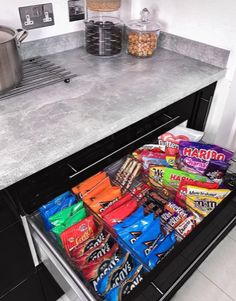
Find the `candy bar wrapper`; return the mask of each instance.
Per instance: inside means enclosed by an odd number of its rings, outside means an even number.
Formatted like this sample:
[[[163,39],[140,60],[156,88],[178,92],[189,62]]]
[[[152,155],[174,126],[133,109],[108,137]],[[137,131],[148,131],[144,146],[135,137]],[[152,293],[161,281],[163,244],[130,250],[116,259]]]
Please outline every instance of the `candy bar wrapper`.
[[[78,258],[75,258],[73,259],[76,264],[78,267],[82,267],[99,258],[104,256],[105,255],[111,250],[115,243],[114,239],[112,238],[110,234],[106,237],[106,238],[101,244],[96,247],[89,250],[82,256]]]
[[[190,209],[191,210],[195,209],[194,210],[201,215],[205,217],[215,209],[222,200],[223,199],[213,198],[215,197],[196,196],[190,196],[192,197],[187,197],[186,200],[187,205],[189,205]]]
[[[186,196],[190,198],[192,197],[190,196],[199,196],[208,197],[212,197],[220,199],[226,198],[225,197],[232,191],[228,189],[210,189],[199,187],[187,185],[187,187],[186,185],[187,191]]]
[[[91,237],[95,235],[93,234],[96,233],[97,229],[92,215],[83,220],[67,229],[61,233],[60,237],[63,245],[67,253],[70,254],[71,250]]]
[[[142,282],[144,275],[144,270],[142,266],[143,265],[140,265],[132,271],[124,281],[117,287],[110,290],[105,296],[105,300],[108,301],[122,301],[124,297],[129,295],[133,289],[134,289]]]
[[[183,237],[185,237],[189,235],[195,227],[196,225],[194,221],[194,219],[191,215],[190,217],[186,218],[181,224],[177,226],[175,230]]]
[[[211,180],[214,182],[221,184],[222,181],[230,165],[229,163],[219,161],[211,160],[208,165],[206,169],[204,174]]]
[[[116,266],[111,270],[98,282],[97,286],[97,290],[99,294],[103,296],[105,295],[112,289],[119,286],[128,276],[135,266],[135,263],[130,253],[126,253],[126,255],[120,259]]]
[[[82,243],[74,248],[71,252],[70,254],[73,259],[76,259],[82,256],[90,250],[95,248],[100,245],[107,239],[108,235],[108,233],[105,233],[103,227],[100,227],[94,236],[90,238],[83,243]]]
[[[143,198],[142,202],[144,209],[146,215],[152,213],[154,213],[155,217],[159,217],[163,212],[163,208],[164,208],[162,204],[161,205],[159,200],[157,203],[157,200],[149,195],[150,194],[145,194],[147,195]]]
[[[181,169],[199,173],[203,175],[207,168],[210,161],[211,160],[219,161],[228,163],[233,157],[233,152],[215,145],[205,144],[194,142],[190,142],[180,141],[179,148]]]
[[[170,225],[173,228],[175,228],[185,220],[185,218],[184,218],[180,215],[178,213],[174,213],[169,219],[167,222],[169,226]]]
[[[116,202],[111,205],[111,206],[107,208],[100,214],[102,218],[103,218],[107,217],[105,216],[111,213],[115,210],[127,203],[129,201],[130,201],[133,196],[130,192],[127,192],[125,195]]]
[[[95,291],[97,291],[97,286],[99,281],[110,271],[115,267],[121,258],[120,249],[119,251],[118,246],[116,243],[109,252],[102,257],[94,261],[89,263],[89,264],[82,267],[81,268],[83,275],[85,278],[87,280],[92,284]]]
[[[172,202],[169,202],[169,203],[165,205],[165,210],[171,212],[172,214],[176,213],[183,219],[187,218],[188,215],[186,211],[181,207]]]

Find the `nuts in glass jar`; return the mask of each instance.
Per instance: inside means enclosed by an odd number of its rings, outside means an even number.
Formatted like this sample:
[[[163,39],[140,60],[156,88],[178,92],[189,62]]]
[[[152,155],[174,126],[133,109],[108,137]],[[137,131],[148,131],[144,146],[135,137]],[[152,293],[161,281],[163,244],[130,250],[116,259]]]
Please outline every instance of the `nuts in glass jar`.
[[[121,0],[87,0],[87,8],[93,11],[102,11],[107,12],[119,10],[121,5]]]
[[[144,57],[151,56],[154,52],[157,46],[157,41],[158,37],[156,33],[143,33],[133,32],[129,32],[128,35],[128,53],[135,56],[140,57]]]

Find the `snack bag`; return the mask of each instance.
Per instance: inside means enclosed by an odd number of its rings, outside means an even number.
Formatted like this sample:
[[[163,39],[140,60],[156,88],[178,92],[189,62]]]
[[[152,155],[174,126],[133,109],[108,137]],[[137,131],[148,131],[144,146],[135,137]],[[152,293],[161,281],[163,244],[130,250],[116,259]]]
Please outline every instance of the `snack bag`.
[[[124,281],[124,282],[119,285],[119,286],[112,289],[105,295],[105,300],[108,301],[122,301],[124,297],[130,294],[130,292],[142,282],[143,278],[144,271],[142,265],[140,265],[133,270]]]
[[[164,154],[165,148],[158,148],[160,147],[156,144],[145,144],[145,145],[136,150],[132,153],[132,156],[139,161],[143,160],[142,159],[141,157],[144,150],[153,154],[161,153]]]
[[[121,198],[121,188],[117,186],[113,186],[103,190],[103,191],[95,196],[96,197],[91,198],[92,202],[89,205],[89,206],[95,213],[99,214],[101,213],[112,205]]]
[[[82,243],[88,239],[93,236],[97,229],[95,224],[94,221],[93,216],[89,216],[83,220],[67,229],[61,233],[60,237],[63,245],[67,253],[68,253],[69,255],[73,248]]]
[[[85,208],[82,208],[72,216],[65,220],[64,223],[61,224],[55,227],[51,230],[55,235],[59,244],[62,246],[62,243],[60,237],[61,233],[67,229],[68,228],[82,220],[87,216]]]
[[[112,238],[110,234],[109,234],[103,242],[99,245],[89,250],[80,257],[75,259],[74,257],[73,259],[74,261],[78,267],[82,267],[90,263],[91,262],[96,260],[104,256],[113,248],[113,252],[118,249],[118,245]]]
[[[116,202],[114,204],[107,208],[100,214],[103,219],[104,217],[112,212],[125,204],[132,199],[133,195],[129,192],[128,192]]]
[[[80,196],[83,196],[93,188],[99,183],[107,177],[106,173],[104,172],[100,172],[89,178],[72,188],[73,193]]]
[[[132,199],[119,208],[118,208],[112,212],[111,212],[105,216],[104,221],[111,227],[115,227],[113,226],[119,223],[120,223],[133,213],[137,208],[138,205],[137,200],[136,198],[132,198]]]
[[[194,196],[188,197],[187,195],[186,200],[186,204],[190,206],[190,210],[194,210],[193,209],[200,214],[205,217],[216,208],[218,204],[223,200],[221,199],[212,197],[198,196]]]
[[[143,232],[133,244],[133,248],[135,251],[139,256],[143,263],[148,264],[148,255],[150,254],[157,242],[162,240],[163,238],[163,234],[161,230],[161,227],[160,218],[158,218],[152,222],[149,226],[145,232]]]
[[[100,227],[93,237],[90,238],[84,242],[80,244],[73,249],[70,254],[72,258],[78,258],[82,256],[88,251],[95,248],[101,244],[103,242],[104,242],[108,235],[108,234],[104,232],[103,227]]]
[[[153,269],[162,257],[164,257],[168,251],[170,251],[172,248],[176,243],[176,239],[174,231],[173,231],[167,235],[164,239],[156,243],[156,244],[151,252],[148,256],[148,265],[150,269]]]
[[[199,187],[187,185],[187,187],[186,185],[187,191],[186,196],[190,198],[192,197],[190,196],[199,196],[210,197],[214,197],[220,199],[222,199],[226,197],[231,191],[232,190],[226,189],[210,189]]]
[[[131,215],[122,222],[114,226],[115,231],[118,233],[121,231],[122,231],[144,217],[144,207],[141,206]]]
[[[93,286],[94,290],[97,291],[97,285],[100,280],[110,271],[115,267],[121,258],[120,252],[117,248],[117,244],[112,247],[112,248],[109,252],[102,257],[89,263],[90,264],[81,267],[82,272],[85,279],[89,281]]]
[[[135,222],[135,223],[128,227],[123,229],[123,232],[122,230],[118,232],[119,237],[124,240],[127,244],[128,245],[132,248],[132,247],[135,242],[149,227],[154,220],[154,214],[152,213]]]
[[[181,141],[179,146],[180,158],[181,163],[180,164],[181,169],[201,174],[204,174],[211,160],[219,161],[228,163],[233,157],[233,152],[215,145],[206,144],[194,142],[187,142]]]
[[[154,187],[158,186],[163,185],[163,180],[167,167],[163,166],[150,166],[149,169],[149,180],[150,182]]]
[[[40,208],[39,209],[40,214],[44,221],[45,226],[47,230],[49,230],[54,226],[50,223],[49,218],[60,211],[64,210],[66,208],[71,206],[76,203],[76,196],[71,194],[67,192],[57,197],[45,205]]]
[[[97,286],[97,290],[99,294],[103,296],[107,294],[107,292],[116,287],[120,285],[128,276],[135,266],[135,264],[130,254],[131,253],[126,253],[119,261],[115,267],[111,270],[98,282]]]
[[[187,189],[187,185],[193,185],[199,187],[211,189],[216,189],[220,186],[216,183],[200,182],[199,181],[189,180],[182,180],[180,183],[176,196],[175,200],[176,204],[184,208],[186,207],[185,201],[186,199]]]
[[[88,192],[82,196],[82,200],[89,206],[92,202],[93,198],[95,197],[104,191],[108,189],[112,188],[112,185],[109,178],[105,178],[94,187]]]
[[[61,225],[65,224],[66,220],[75,214],[83,208],[83,201],[82,203],[81,201],[77,203],[57,213],[50,217],[49,218],[50,223],[55,227],[57,226],[61,226]]]

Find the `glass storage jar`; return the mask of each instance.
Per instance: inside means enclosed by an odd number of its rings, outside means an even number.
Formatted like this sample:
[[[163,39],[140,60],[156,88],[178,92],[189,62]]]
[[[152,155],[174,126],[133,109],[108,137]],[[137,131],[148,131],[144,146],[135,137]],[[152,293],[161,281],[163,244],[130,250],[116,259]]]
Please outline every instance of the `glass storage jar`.
[[[88,0],[86,1],[87,9],[95,11],[101,11],[106,12],[119,10],[121,6],[121,0]]]
[[[157,42],[160,32],[160,28],[159,24],[152,22],[150,18],[151,14],[145,7],[141,12],[141,19],[137,20],[132,20],[127,23],[127,30],[128,42],[127,49],[128,53],[134,56],[139,57],[148,57],[152,56],[155,51],[157,47]]]
[[[94,55],[101,56],[111,56],[116,55],[120,53],[122,49],[123,25],[120,19],[112,17],[102,16],[99,17],[95,17],[89,20],[85,20],[85,26],[86,48],[87,52]]]

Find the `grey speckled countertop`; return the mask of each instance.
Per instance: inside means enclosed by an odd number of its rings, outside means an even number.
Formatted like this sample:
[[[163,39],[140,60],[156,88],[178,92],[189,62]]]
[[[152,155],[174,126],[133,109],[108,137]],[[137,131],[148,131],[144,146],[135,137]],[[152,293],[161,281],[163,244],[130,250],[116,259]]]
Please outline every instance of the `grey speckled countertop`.
[[[69,84],[61,83],[6,100],[0,102],[0,190],[80,150],[141,119],[218,80],[224,76],[225,70],[176,53],[159,47],[154,57],[147,59],[137,59],[124,54],[118,57],[104,59],[88,55],[83,48],[80,48],[49,56],[50,60],[67,68],[80,75]]]

